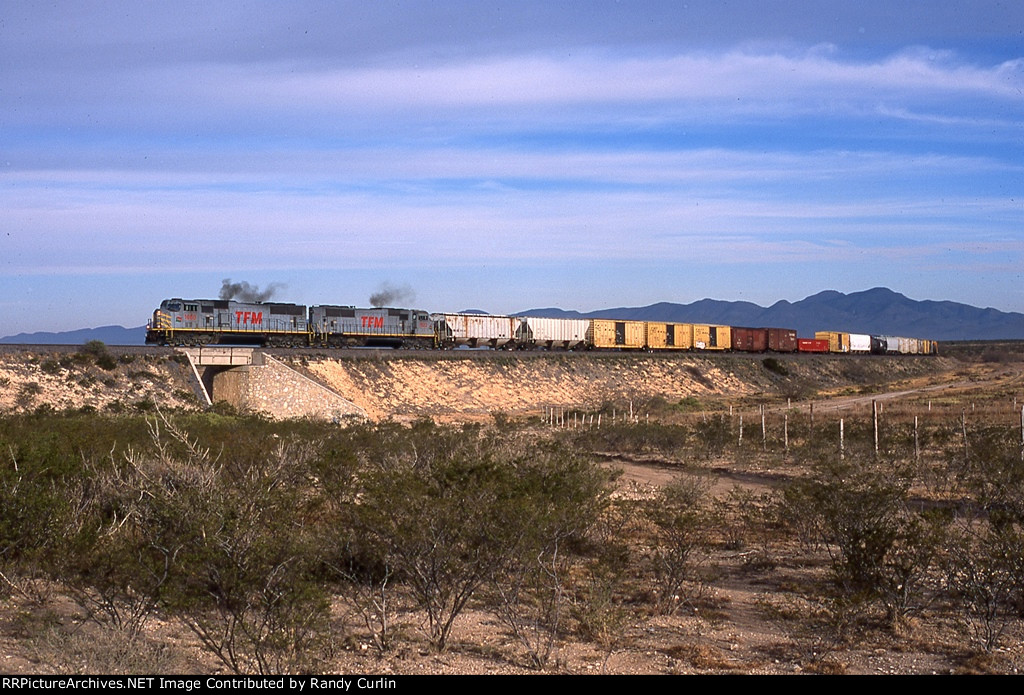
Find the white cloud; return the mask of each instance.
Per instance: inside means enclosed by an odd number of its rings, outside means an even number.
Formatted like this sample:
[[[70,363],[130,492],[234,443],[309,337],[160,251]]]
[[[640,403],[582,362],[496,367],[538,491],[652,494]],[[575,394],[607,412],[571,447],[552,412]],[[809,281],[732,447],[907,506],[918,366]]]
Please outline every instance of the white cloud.
[[[135,133],[175,131],[232,132],[273,129],[284,137],[391,130],[392,135],[424,137],[433,128],[445,133],[458,126],[467,131],[518,128],[539,123],[636,123],[719,112],[734,118],[762,114],[778,116],[798,114],[861,115],[874,111],[880,102],[891,112],[934,112],[939,102],[955,117],[970,117],[979,100],[1005,103],[1018,110],[1024,82],[1024,65],[1020,59],[993,65],[971,65],[946,52],[908,51],[871,61],[856,61],[814,48],[799,53],[730,51],[657,55],[615,53],[582,49],[567,55],[539,54],[498,57],[473,57],[443,64],[341,68],[310,61],[270,61],[263,63],[191,62],[108,66],[51,72],[32,66],[2,78],[6,102],[19,108],[5,108],[5,119],[15,123],[73,122],[80,127],[130,127]]]
[[[882,195],[855,200],[839,197],[829,200],[791,193],[773,198],[758,190],[756,169],[750,170],[743,185],[713,194],[674,194],[642,188],[577,190],[554,187],[548,190],[467,189],[398,191],[294,192],[244,186],[232,189],[72,187],[55,196],[51,185],[8,187],[0,198],[9,234],[0,244],[7,261],[0,273],[146,267],[177,270],[225,267],[386,267],[395,263],[534,262],[539,260],[632,259],[650,262],[712,258],[719,264],[838,258],[846,250],[824,240],[841,240],[855,248],[884,254],[902,246],[927,256],[935,246],[961,241],[964,228],[1012,239],[1021,221],[1019,205],[1007,198],[972,196]],[[737,162],[730,162],[723,175],[735,176]]]
[[[873,62],[853,62],[815,49],[801,54],[727,52],[656,57],[627,56],[588,52],[574,53],[571,57],[521,56],[439,66],[315,71],[299,65],[278,66],[273,71],[233,75],[233,80],[213,79],[213,85],[236,80],[235,98],[241,101],[258,89],[278,104],[318,104],[343,111],[426,106],[461,108],[556,104],[564,105],[583,104],[741,100],[771,102],[794,99],[818,103],[824,90],[838,90],[842,99],[873,98],[883,94],[912,100],[921,96],[967,94],[997,99],[1018,99],[1024,80],[1019,60],[988,67],[958,63],[949,53],[906,52]]]
[[[277,148],[209,151],[204,149],[178,154],[171,165],[164,159],[136,160],[134,168],[124,168],[122,161],[112,161],[109,168],[77,168],[72,161],[67,168],[29,168],[0,172],[0,181],[11,189],[18,189],[42,206],[73,204],[76,197],[91,191],[196,191],[251,192],[268,189],[284,194],[316,196],[358,190],[377,196],[437,195],[439,187],[450,197],[471,197],[481,193],[513,192],[519,184],[541,187],[538,193],[582,183],[622,187],[655,186],[675,190],[720,190],[722,186],[762,186],[769,183],[808,184],[812,182],[874,180],[883,172],[888,180],[992,175],[1022,176],[1024,165],[979,155],[836,150],[794,151],[764,151],[718,148],[668,149],[560,147],[542,148],[481,146],[405,147],[383,146],[336,149]],[[91,154],[84,155],[82,165],[95,164]]]

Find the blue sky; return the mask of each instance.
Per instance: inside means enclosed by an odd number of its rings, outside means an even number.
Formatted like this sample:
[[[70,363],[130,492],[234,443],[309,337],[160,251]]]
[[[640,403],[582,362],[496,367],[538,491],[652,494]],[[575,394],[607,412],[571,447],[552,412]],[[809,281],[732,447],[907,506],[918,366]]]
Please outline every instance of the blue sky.
[[[486,2],[32,2],[0,1],[0,335],[113,324],[140,325],[164,297],[216,297],[223,278],[285,285],[276,298],[286,302],[363,304],[385,283],[413,288],[412,305],[431,310],[485,309],[496,313],[551,306],[582,310],[712,298],[769,304],[829,289],[851,292],[883,285],[917,299],[945,299],[1024,312],[1024,4],[1015,1],[757,2]]]

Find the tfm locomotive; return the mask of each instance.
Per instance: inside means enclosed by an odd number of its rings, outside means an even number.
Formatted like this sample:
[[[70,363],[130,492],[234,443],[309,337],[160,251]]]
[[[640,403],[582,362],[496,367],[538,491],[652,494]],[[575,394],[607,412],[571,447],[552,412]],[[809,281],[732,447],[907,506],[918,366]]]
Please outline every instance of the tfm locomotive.
[[[362,309],[350,306],[306,306],[273,302],[249,303],[230,300],[201,300],[169,299],[163,301],[154,314],[147,331],[146,343],[169,345],[250,344],[287,347],[310,346],[337,347],[364,346],[397,347],[433,347],[435,343],[434,325],[426,311],[411,309],[381,308]]]

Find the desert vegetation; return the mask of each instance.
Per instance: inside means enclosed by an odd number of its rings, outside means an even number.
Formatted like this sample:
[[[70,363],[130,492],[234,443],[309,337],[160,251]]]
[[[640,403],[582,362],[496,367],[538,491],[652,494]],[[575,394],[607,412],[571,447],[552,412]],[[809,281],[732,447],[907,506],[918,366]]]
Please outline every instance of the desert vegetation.
[[[23,671],[182,671],[270,673],[345,669],[428,672],[450,663],[455,670],[681,672],[865,672],[871,654],[889,653],[897,671],[1014,671],[1024,598],[1024,473],[1019,415],[1000,394],[979,404],[908,402],[889,406],[876,421],[869,408],[811,414],[807,407],[710,411],[693,402],[650,404],[654,419],[610,404],[595,417],[494,417],[490,424],[380,423],[340,427],[305,421],[272,422],[228,412],[105,414],[41,410],[0,417],[0,576],[7,652],[20,654]],[[657,469],[661,482],[622,474]],[[750,593],[741,612],[736,587]],[[723,633],[742,645],[723,649]]]

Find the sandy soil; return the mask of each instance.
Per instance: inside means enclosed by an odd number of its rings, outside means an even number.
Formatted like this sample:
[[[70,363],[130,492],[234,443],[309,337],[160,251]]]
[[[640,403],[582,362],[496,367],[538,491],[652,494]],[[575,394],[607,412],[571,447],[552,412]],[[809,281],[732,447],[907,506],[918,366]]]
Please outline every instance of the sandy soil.
[[[697,359],[688,362],[660,360],[605,360],[597,370],[591,362],[571,358],[518,360],[513,356],[503,360],[460,360],[340,361],[324,360],[309,363],[308,369],[341,394],[367,410],[373,420],[389,416],[416,416],[427,413],[438,416],[478,416],[496,412],[516,414],[548,406],[599,408],[606,400],[642,398],[656,393],[667,399],[679,400],[687,396],[726,392],[741,394],[752,393],[751,387],[715,364]]]
[[[850,387],[866,379],[891,382],[898,379],[933,378],[949,370],[949,361],[918,359],[898,361],[853,358],[853,361],[793,358],[783,362],[791,373],[783,378],[762,368],[760,357],[718,356],[710,358],[689,355],[672,357],[632,354],[614,358],[567,355],[518,359],[514,354],[483,359],[431,359],[291,360],[293,364],[366,410],[371,419],[429,417],[450,420],[474,419],[497,413],[514,414],[543,413],[545,408],[596,410],[608,403],[624,408],[632,401],[638,406],[655,398],[671,404],[692,397],[705,401],[741,402],[759,397],[776,399]]]

